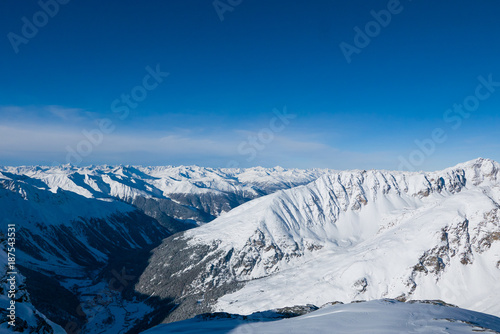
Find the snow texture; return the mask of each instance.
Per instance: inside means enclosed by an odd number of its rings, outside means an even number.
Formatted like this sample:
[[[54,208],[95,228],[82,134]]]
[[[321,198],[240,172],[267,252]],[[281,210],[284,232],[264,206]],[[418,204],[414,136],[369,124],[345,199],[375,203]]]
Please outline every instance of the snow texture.
[[[219,316],[205,317],[200,316],[189,320],[158,326],[145,332],[147,334],[180,333],[188,334],[203,333],[245,334],[318,333],[355,334],[370,333],[374,334],[407,333],[452,333],[456,334],[484,332],[495,333],[500,332],[500,318],[488,315],[453,307],[426,303],[404,303],[392,300],[379,300],[359,303],[330,305],[308,314],[293,318],[280,320],[268,319],[254,315],[247,317],[223,314]]]

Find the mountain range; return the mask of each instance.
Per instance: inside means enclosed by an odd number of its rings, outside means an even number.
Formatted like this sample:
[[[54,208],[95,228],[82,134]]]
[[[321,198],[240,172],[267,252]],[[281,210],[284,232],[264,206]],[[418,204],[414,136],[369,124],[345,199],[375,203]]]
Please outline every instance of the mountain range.
[[[26,331],[36,333],[68,332],[96,333],[107,332],[138,333],[162,322],[173,322],[215,312],[234,315],[231,319],[274,310],[332,303],[350,303],[363,300],[393,300],[388,305],[401,305],[401,313],[416,300],[439,300],[470,310],[499,316],[500,266],[500,165],[495,161],[479,158],[438,172],[410,172],[371,170],[289,169],[279,168],[218,169],[194,166],[164,167],[114,166],[0,167],[0,204],[3,239],[7,224],[16,224],[17,261],[27,313],[19,314]]]

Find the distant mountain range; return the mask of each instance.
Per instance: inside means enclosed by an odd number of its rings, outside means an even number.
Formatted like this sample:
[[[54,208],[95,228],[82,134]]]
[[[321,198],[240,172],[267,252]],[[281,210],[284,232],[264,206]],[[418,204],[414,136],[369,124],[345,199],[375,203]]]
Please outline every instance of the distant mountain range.
[[[500,164],[489,159],[477,159],[437,172],[399,172],[368,170],[339,171],[324,169],[305,170],[276,168],[218,169],[193,166],[142,167],[122,166],[0,167],[0,204],[3,239],[7,224],[15,224],[17,229],[17,264],[23,284],[27,314],[20,314],[26,333],[48,333],[75,328],[85,333],[136,333],[160,323],[188,319],[200,314],[219,311],[243,315],[275,309],[311,304],[320,306],[333,301],[345,302],[391,298],[401,301],[437,299],[476,311],[500,316]],[[6,322],[0,322],[0,329],[6,328]],[[2,296],[1,305],[9,301]]]

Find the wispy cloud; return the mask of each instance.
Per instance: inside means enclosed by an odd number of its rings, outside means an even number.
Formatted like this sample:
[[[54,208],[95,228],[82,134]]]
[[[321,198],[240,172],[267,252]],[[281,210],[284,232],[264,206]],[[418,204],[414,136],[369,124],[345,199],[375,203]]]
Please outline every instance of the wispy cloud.
[[[58,118],[64,121],[75,122],[79,122],[88,120],[96,118],[97,114],[78,108],[67,108],[60,106],[55,105],[51,105],[44,108],[48,112]]]
[[[180,130],[176,132],[157,132],[117,133],[105,134],[101,143],[92,147],[92,152],[84,156],[81,164],[104,163],[145,164],[187,164],[194,163],[225,167],[229,161],[236,160],[243,167],[258,165],[269,166],[281,165],[287,167],[328,167],[345,168],[349,166],[343,163],[356,157],[356,153],[344,152],[320,142],[296,140],[291,136],[280,135],[258,152],[256,160],[248,162],[245,156],[238,153],[238,146],[249,132],[233,131],[229,130],[223,134],[206,134],[200,135]],[[69,147],[74,149],[86,138],[79,129],[57,126],[49,126],[37,127],[33,125],[0,125],[0,158],[15,162],[15,156],[21,161],[33,161],[29,164],[58,162],[65,163]],[[356,160],[372,160],[380,155],[369,156],[360,153]],[[49,156],[53,161],[47,161]]]
[[[55,123],[70,124],[79,124],[81,125],[92,121],[97,118],[97,114],[80,108],[72,108],[56,105],[50,105],[46,106],[0,106],[0,120],[3,123],[7,122],[14,123],[16,122],[26,124],[38,123],[38,125]]]
[[[98,116],[83,109],[51,105],[42,107],[28,107],[6,106],[0,107],[0,164],[63,164],[69,162],[75,163],[75,159],[68,159],[69,152],[78,152],[79,148],[84,148],[86,154],[80,154],[81,159],[78,163],[82,165],[95,164],[149,164],[153,165],[174,164],[194,164],[219,167],[231,166],[234,162],[240,167],[280,165],[284,167],[349,169],[353,168],[368,169],[374,168],[387,169],[397,169],[398,161],[394,158],[401,152],[394,152],[397,148],[386,145],[376,145],[375,141],[369,148],[357,150],[353,145],[350,150],[346,144],[340,147],[337,143],[344,139],[338,134],[333,141],[329,132],[325,134],[318,131],[306,131],[298,126],[290,127],[272,134],[272,140],[259,141],[257,146],[250,138],[258,138],[264,129],[224,129],[198,126],[189,128],[165,125],[164,130],[159,127],[148,127],[149,123],[143,119],[123,124],[119,119],[112,119],[113,131],[99,134],[97,140],[89,140],[89,133],[96,133],[98,127],[96,121]],[[451,165],[445,161],[452,158],[438,154],[424,169],[439,169]],[[463,161],[474,158],[477,154],[475,148],[470,154],[462,152]],[[481,138],[472,138],[471,146],[476,147]],[[496,148],[490,148],[488,152],[493,152]],[[252,155],[245,154],[252,149]],[[456,152],[449,152],[452,157]]]

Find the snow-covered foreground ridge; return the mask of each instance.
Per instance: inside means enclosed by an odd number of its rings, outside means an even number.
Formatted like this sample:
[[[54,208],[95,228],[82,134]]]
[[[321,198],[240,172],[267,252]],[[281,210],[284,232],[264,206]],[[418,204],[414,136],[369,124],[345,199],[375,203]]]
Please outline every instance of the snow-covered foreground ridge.
[[[316,311],[290,319],[275,320],[271,317],[266,318],[266,312],[246,317],[226,314],[206,316],[200,316],[192,319],[165,325],[160,325],[143,333],[147,334],[180,333],[188,334],[202,333],[219,334],[244,334],[321,333],[351,334],[362,333],[382,334],[397,333],[454,333],[454,334],[483,332],[496,333],[500,332],[500,318],[454,307],[420,302],[414,303],[404,303],[393,300],[380,300],[360,303],[328,305]]]
[[[397,298],[401,300],[420,299],[439,299],[465,308],[500,315],[500,211],[500,164],[489,159],[478,159],[436,172],[344,171],[340,172],[328,171],[309,184],[276,192],[241,205],[208,224],[169,238],[157,249],[136,288],[143,293],[165,296],[174,293],[169,282],[179,276],[184,277],[181,300],[210,306],[213,311],[247,314],[285,306],[310,304],[321,305],[333,300],[345,302],[363,299]],[[180,306],[179,312],[196,308]]]

